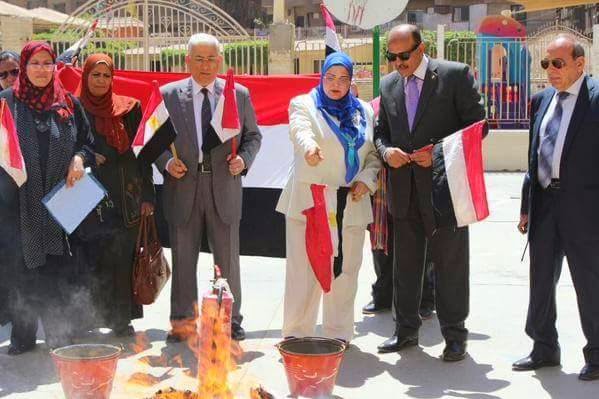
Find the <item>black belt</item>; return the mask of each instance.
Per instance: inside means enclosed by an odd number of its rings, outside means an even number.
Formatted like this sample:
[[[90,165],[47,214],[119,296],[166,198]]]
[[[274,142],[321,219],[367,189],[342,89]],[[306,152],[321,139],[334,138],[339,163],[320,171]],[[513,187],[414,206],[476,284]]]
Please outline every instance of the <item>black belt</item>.
[[[549,185],[544,189],[547,190],[554,191],[558,191],[561,189],[560,180],[558,179],[551,179],[551,181]]]
[[[210,155],[206,153],[203,153],[203,161],[202,163],[198,163],[198,169],[197,169],[199,173],[212,173],[212,167],[211,162]]]

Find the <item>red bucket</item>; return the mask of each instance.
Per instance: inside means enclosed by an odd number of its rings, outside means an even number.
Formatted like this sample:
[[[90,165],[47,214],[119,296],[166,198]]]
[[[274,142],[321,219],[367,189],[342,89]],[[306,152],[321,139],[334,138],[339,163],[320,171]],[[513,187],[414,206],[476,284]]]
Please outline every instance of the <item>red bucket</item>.
[[[314,337],[306,337],[304,338],[293,338],[287,339],[277,345],[282,356],[288,381],[289,388],[292,396],[300,396],[312,398],[326,397],[331,395],[334,388],[337,375],[342,360],[346,345],[343,341],[334,339]]]
[[[122,351],[120,347],[102,344],[80,344],[54,349],[51,354],[58,372],[66,399],[109,399],[111,392],[118,359]]]

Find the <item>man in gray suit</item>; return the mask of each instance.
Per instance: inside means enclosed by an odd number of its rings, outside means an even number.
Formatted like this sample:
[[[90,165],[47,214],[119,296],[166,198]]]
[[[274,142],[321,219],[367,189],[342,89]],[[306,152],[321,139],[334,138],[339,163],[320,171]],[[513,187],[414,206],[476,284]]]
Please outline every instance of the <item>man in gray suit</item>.
[[[178,327],[194,316],[194,303],[198,302],[197,283],[197,265],[203,234],[207,234],[208,242],[214,257],[214,263],[221,267],[223,276],[228,280],[234,299],[232,322],[232,337],[237,340],[245,339],[245,333],[241,325],[241,289],[239,263],[239,229],[242,205],[242,187],[240,175],[247,173],[261,145],[261,136],[247,88],[236,84],[235,88],[241,129],[241,133],[236,137],[237,155],[232,157],[232,139],[222,143],[209,122],[223,91],[225,82],[217,76],[223,61],[218,40],[213,36],[201,33],[193,35],[189,40],[186,64],[192,76],[166,85],[160,88],[178,136],[174,143],[178,157],[167,151],[155,162],[165,175],[163,198],[165,217],[168,223],[173,257],[173,266],[170,316],[172,329],[167,338],[167,342],[177,342],[187,338]]]
[[[394,335],[378,347],[379,352],[393,352],[418,344],[418,332],[421,322],[418,312],[420,306],[426,253],[430,245],[431,260],[434,264],[436,309],[446,345],[441,358],[446,361],[461,361],[466,355],[467,330],[465,326],[469,303],[469,240],[467,227],[458,228],[448,225],[448,215],[444,215],[432,205],[432,193],[435,188],[432,183],[432,153],[428,146],[461,129],[484,118],[485,114],[474,79],[467,65],[426,58],[424,44],[418,28],[412,25],[400,25],[389,32],[387,58],[397,70],[383,78],[381,85],[381,98],[378,124],[375,130],[375,143],[389,170],[389,211],[393,217],[394,235],[393,295],[396,326]]]

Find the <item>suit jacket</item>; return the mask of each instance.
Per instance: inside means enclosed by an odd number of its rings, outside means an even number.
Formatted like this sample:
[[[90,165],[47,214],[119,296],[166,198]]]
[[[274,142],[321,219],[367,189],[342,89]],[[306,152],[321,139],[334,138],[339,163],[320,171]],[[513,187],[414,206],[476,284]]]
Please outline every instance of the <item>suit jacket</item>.
[[[585,77],[578,96],[568,128],[562,152],[559,175],[561,190],[559,209],[559,219],[567,234],[585,239],[599,239],[599,213],[597,209],[599,202],[599,158],[597,154],[599,150],[599,82],[589,77]],[[534,233],[535,225],[532,221],[535,210],[535,201],[541,189],[538,179],[538,153],[540,141],[540,126],[556,90],[552,88],[548,88],[532,97],[529,137],[529,168],[524,180],[522,191],[521,214],[529,214],[529,239]]]
[[[376,192],[377,176],[381,166],[381,162],[373,144],[373,126],[374,118],[371,106],[360,100],[366,116],[366,140],[358,151],[360,162],[360,170],[351,183],[345,183],[345,154],[342,146],[315,105],[311,94],[297,96],[291,101],[289,110],[290,120],[290,138],[294,147],[294,166],[290,177],[280,196],[277,206],[277,211],[284,214],[288,217],[305,221],[306,217],[301,213],[306,209],[314,207],[314,202],[310,188],[310,184],[324,184],[336,190],[339,186],[349,186],[355,181],[361,181],[369,188],[371,193]],[[343,226],[364,226],[372,222],[373,217],[370,196],[365,196],[355,203],[351,198],[347,201],[343,216]],[[320,147],[323,153],[324,160],[314,167],[307,164],[304,157],[305,153],[316,146]]]
[[[375,131],[375,144],[382,157],[388,147],[397,147],[408,153],[435,142],[475,122],[485,118],[485,113],[475,80],[466,64],[430,59],[424,80],[414,121],[412,132],[410,132],[405,104],[404,78],[396,71],[386,76],[381,83],[381,97],[378,121]],[[389,168],[388,179],[389,194],[388,199],[389,210],[394,218],[405,218],[409,208],[413,178],[417,189],[417,196],[426,226],[430,229],[434,229],[436,224],[432,203],[432,168],[424,168],[414,164],[409,164],[399,168]]]
[[[167,221],[176,225],[183,225],[189,220],[195,195],[198,175],[197,166],[201,149],[198,144],[193,104],[192,77],[167,84],[160,89],[177,134],[174,144],[177,150],[179,158],[184,162],[188,169],[187,173],[180,179],[175,179],[165,170],[166,164],[173,155],[168,151],[162,154],[155,163],[165,176],[163,193],[164,211]],[[242,185],[240,176],[231,176],[226,159],[232,152],[231,139],[212,149],[210,154],[212,170],[212,187],[216,207],[219,217],[227,224],[237,223],[241,220],[242,198]],[[260,147],[262,137],[257,125],[254,109],[247,88],[241,85],[235,85],[241,129],[240,134],[236,136],[237,153],[244,160],[246,167],[244,175],[251,166]],[[225,80],[217,78],[215,82],[215,100],[217,103],[223,91]]]

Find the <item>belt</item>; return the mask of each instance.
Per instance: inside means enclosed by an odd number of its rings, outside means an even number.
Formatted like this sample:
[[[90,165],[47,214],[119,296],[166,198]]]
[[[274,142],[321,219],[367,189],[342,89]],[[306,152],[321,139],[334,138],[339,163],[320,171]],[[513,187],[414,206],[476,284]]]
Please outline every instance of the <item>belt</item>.
[[[545,189],[545,190],[552,191],[558,191],[561,189],[560,180],[558,179],[552,179],[550,183]]]
[[[210,155],[206,153],[203,153],[203,161],[202,163],[198,163],[198,169],[197,169],[199,173],[206,174],[212,173],[212,167],[211,162]]]

